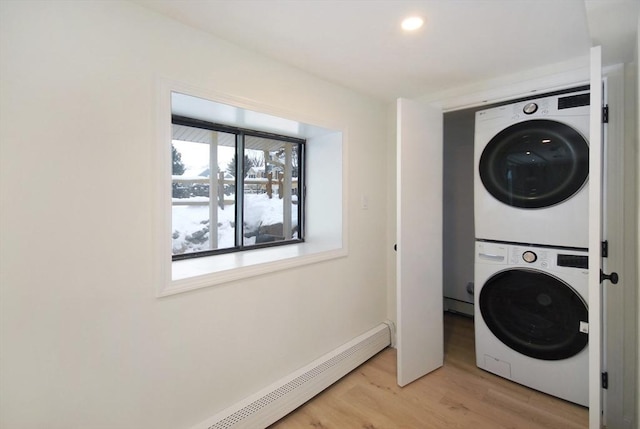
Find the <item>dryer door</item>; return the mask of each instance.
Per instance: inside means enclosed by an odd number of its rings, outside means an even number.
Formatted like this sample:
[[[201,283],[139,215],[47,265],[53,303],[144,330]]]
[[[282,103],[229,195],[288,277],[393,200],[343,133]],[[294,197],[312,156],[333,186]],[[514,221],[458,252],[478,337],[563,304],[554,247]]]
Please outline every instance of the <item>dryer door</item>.
[[[484,186],[490,194],[500,201],[510,206],[531,209],[547,207],[563,202],[581,189],[588,177],[589,149],[586,139],[578,132],[569,126],[559,122],[548,120],[530,120],[515,124],[503,130],[491,139],[484,149],[479,162],[479,174]]]
[[[583,350],[588,342],[588,310],[584,301],[572,287],[557,278],[543,272],[525,269],[510,269],[495,274],[482,286],[479,298],[481,316],[492,333],[507,346],[520,353],[533,358],[545,360],[559,360],[571,357]]]

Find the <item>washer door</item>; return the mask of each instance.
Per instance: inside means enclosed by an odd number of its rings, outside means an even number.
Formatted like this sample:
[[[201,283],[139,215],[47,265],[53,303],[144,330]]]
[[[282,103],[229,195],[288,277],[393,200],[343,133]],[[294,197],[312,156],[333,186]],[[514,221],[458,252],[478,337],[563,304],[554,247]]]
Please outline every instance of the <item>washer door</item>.
[[[530,357],[545,360],[559,360],[568,358],[580,352],[588,344],[588,334],[580,331],[588,321],[588,309],[581,297],[566,283],[548,274],[538,271],[522,269],[514,269],[500,272],[491,277],[482,287],[479,299],[479,305],[482,318],[493,334],[506,345],[518,352]]]
[[[578,132],[572,128],[559,122],[548,120],[530,120],[513,125],[503,130],[491,139],[484,149],[479,162],[479,174],[486,190],[498,200],[510,206],[530,209],[548,207],[562,202],[569,198],[582,188],[588,178],[589,148],[586,139]]]

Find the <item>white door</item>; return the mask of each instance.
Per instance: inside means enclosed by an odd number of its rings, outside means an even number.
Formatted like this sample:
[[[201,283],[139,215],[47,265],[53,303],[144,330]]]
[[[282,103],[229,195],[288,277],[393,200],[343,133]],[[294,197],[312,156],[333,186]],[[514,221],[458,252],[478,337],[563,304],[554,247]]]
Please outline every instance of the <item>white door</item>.
[[[601,63],[601,47],[591,48],[590,114],[589,191],[589,344],[589,429],[598,429],[602,428],[602,388],[601,384],[602,362],[602,289],[600,275],[602,268],[601,250],[602,236],[602,200],[603,154],[603,126],[602,119],[603,93]]]
[[[608,388],[603,391],[603,425],[612,428],[629,428],[634,404],[629,396],[630,388],[633,384],[627,364],[632,348],[627,346],[633,343],[633,336],[630,332],[633,324],[626,315],[635,313],[630,304],[635,301],[629,297],[630,288],[629,278],[625,270],[625,265],[631,266],[633,262],[626,257],[633,235],[626,234],[625,223],[629,225],[629,208],[633,206],[636,194],[635,189],[628,187],[629,165],[625,158],[629,156],[629,147],[624,135],[624,102],[625,88],[623,67],[613,67],[604,77],[604,102],[614,114],[610,116],[606,124],[603,145],[603,240],[608,241],[608,257],[603,259],[603,270],[607,273],[617,272],[621,274],[620,283],[616,284],[606,280],[602,285],[603,296],[602,371],[608,372]]]
[[[408,99],[398,99],[397,105],[397,382],[402,387],[443,365],[443,309],[442,264],[443,146],[443,119],[441,111]]]

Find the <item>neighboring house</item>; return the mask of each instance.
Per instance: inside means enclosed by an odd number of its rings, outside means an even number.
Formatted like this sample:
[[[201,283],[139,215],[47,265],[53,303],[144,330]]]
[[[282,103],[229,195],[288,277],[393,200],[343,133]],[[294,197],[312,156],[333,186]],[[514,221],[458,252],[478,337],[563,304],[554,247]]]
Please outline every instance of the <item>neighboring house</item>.
[[[247,178],[255,179],[258,178],[265,178],[266,176],[265,171],[265,167],[263,166],[259,166],[255,167],[255,166],[250,168],[247,174]]]

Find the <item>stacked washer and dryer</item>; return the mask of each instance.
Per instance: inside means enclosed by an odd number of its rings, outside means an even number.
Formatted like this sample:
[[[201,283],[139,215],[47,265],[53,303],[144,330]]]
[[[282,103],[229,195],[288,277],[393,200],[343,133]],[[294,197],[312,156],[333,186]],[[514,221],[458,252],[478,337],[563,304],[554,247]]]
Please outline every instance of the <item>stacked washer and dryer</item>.
[[[584,406],[588,405],[588,226],[589,88],[581,88],[574,91],[514,103],[476,112],[474,154],[475,166],[474,189],[474,210],[476,245],[474,274],[475,290],[474,298],[476,357],[478,367],[532,388]]]

